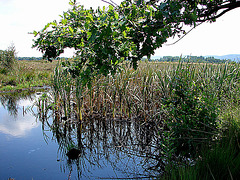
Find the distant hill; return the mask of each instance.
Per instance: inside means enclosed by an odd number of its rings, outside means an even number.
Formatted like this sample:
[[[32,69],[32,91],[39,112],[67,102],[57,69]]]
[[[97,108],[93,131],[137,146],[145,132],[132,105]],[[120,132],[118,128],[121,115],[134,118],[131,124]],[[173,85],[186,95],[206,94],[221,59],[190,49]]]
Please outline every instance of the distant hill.
[[[228,54],[230,55],[217,56],[213,55],[215,56],[211,56],[212,57],[216,58],[217,59],[222,59],[223,61],[223,59],[227,60],[231,59],[229,60],[234,61],[240,62],[240,54]],[[206,57],[210,57],[210,56],[208,56]]]

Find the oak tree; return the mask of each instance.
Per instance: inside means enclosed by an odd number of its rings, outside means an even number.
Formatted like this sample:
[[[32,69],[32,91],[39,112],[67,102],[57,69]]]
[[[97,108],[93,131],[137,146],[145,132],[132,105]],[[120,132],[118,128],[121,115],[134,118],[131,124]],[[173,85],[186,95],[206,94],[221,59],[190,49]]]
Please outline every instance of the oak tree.
[[[137,62],[145,56],[149,57],[154,54],[154,51],[165,43],[169,37],[173,37],[177,36],[180,38],[187,34],[184,27],[189,26],[193,28],[204,22],[214,22],[218,18],[227,12],[240,6],[239,0],[175,0],[123,0],[120,5],[116,5],[113,1],[102,0],[110,6],[96,9],[85,9],[84,6],[80,5],[75,0],[70,2],[71,8],[62,14],[60,21],[54,21],[48,24],[40,31],[33,31],[35,37],[33,46],[44,53],[44,57],[50,60],[57,57],[64,52],[64,48],[74,48],[76,51],[77,61],[73,64],[69,64],[69,70],[73,76],[80,76],[89,80],[97,74],[102,74],[106,75],[110,73],[115,73],[124,60],[130,61],[133,67],[137,69]]]

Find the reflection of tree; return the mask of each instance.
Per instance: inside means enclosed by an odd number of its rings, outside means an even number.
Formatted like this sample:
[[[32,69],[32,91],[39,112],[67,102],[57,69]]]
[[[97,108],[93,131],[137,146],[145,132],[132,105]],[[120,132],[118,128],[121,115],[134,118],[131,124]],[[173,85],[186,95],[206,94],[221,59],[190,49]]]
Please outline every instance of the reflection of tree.
[[[36,92],[30,91],[23,91],[20,93],[16,92],[8,93],[4,93],[0,94],[0,101],[4,108],[7,109],[10,114],[10,115],[17,116],[18,112],[19,105],[18,104],[20,100],[24,100],[28,99],[33,100],[35,97],[34,93]]]
[[[50,111],[50,108],[46,108],[49,112],[44,112],[45,116],[39,116],[43,127],[43,133],[50,129],[59,146],[59,151],[62,160],[66,162],[64,166],[72,173],[72,170],[76,167],[79,179],[87,174],[91,174],[91,169],[97,167],[101,168],[107,166],[103,163],[106,162],[111,165],[114,170],[126,173],[126,176],[132,177],[153,176],[157,171],[161,171],[162,162],[160,160],[160,148],[159,137],[156,124],[149,122],[142,123],[134,120],[109,119],[103,118],[97,114],[89,117],[81,122],[77,120],[74,115],[68,118],[59,116],[58,112]],[[66,154],[73,148],[78,149],[80,153],[77,159],[69,159]],[[46,114],[52,118],[47,118]]]

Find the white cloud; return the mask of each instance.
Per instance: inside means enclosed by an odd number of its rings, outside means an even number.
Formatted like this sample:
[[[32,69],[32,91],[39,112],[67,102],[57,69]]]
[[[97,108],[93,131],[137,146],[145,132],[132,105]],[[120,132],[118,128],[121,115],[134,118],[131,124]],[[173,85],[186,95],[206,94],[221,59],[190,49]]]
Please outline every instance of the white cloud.
[[[10,135],[16,137],[23,137],[27,135],[27,134],[30,130],[39,126],[39,122],[36,122],[34,117],[32,115],[28,114],[25,114],[24,117],[20,111],[19,112],[18,116],[16,119],[8,114],[6,110],[4,111],[2,107],[0,109],[1,112],[0,117],[0,132],[4,134]]]

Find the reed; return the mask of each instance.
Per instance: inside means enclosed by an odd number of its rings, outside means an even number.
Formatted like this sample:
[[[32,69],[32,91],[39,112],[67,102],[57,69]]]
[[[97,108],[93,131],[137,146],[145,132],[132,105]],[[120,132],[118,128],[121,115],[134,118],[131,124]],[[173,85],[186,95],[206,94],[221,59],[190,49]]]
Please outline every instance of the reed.
[[[53,89],[56,94],[64,107],[69,105],[70,101],[76,103],[78,107],[81,107],[83,111],[83,116],[98,113],[118,117],[140,117],[145,120],[154,119],[163,109],[164,101],[176,98],[174,94],[182,92],[186,97],[190,95],[199,100],[205,98],[204,101],[208,98],[218,101],[218,104],[227,101],[233,101],[237,102],[237,89],[239,86],[239,65],[219,64],[217,65],[184,63],[172,64],[167,65],[163,63],[148,63],[142,62],[139,67],[139,69],[135,71],[129,68],[124,69],[113,75],[104,76],[98,75],[91,85],[91,88],[84,86],[80,78],[72,78],[69,73],[59,66],[56,68],[53,83]],[[66,113],[70,113],[71,108],[64,108]]]
[[[221,123],[218,117],[219,114],[226,104],[239,104],[239,92],[240,83],[239,64],[207,64],[183,63],[180,59],[179,63],[156,63],[140,62],[138,70],[130,69],[126,62],[125,68],[113,75],[109,74],[108,76],[96,75],[90,86],[84,85],[83,79],[79,77],[73,78],[70,73],[59,64],[56,68],[53,78],[53,100],[55,114],[65,119],[83,121],[100,116],[109,119],[136,119],[141,122],[146,123],[156,123],[161,135],[165,131],[170,131],[171,137],[162,135],[162,138],[171,138],[172,143],[176,146],[175,152],[186,155],[190,152],[197,154],[200,150],[203,144],[209,144],[215,136],[218,136]]]

